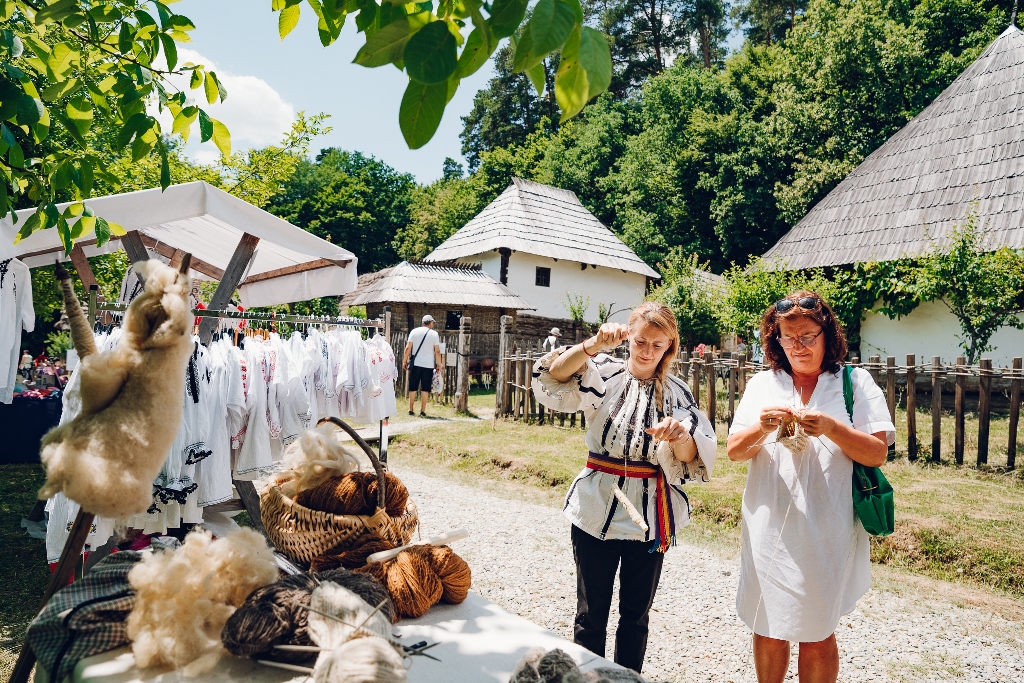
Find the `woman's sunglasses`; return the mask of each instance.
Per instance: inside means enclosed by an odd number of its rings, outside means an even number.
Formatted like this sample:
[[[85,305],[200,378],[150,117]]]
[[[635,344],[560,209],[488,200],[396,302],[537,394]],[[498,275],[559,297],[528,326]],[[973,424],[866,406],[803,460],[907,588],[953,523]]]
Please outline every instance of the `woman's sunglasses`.
[[[821,301],[816,297],[806,296],[795,300],[787,298],[780,300],[775,305],[776,313],[783,314],[791,310],[796,306],[806,310],[813,310],[817,308]]]

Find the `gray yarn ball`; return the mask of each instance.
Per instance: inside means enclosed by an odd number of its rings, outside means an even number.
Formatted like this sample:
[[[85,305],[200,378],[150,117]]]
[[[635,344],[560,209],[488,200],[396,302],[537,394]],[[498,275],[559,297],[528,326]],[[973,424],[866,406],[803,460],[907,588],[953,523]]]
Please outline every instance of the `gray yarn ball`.
[[[554,649],[543,656],[537,664],[537,670],[542,683],[583,683],[583,679],[574,660],[565,652],[560,649]]]
[[[583,677],[584,683],[648,683],[645,679],[637,673],[628,669],[620,669],[608,667],[600,667],[587,672]]]

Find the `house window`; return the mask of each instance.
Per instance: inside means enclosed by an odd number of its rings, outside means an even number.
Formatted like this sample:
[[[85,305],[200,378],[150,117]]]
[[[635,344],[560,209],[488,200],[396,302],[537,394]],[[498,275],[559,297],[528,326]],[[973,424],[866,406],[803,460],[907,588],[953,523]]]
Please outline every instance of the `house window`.
[[[460,322],[463,315],[463,311],[448,311],[446,317],[446,330],[459,330],[460,326]]]
[[[536,267],[536,276],[535,285],[539,287],[550,287],[550,279],[551,269],[546,267]]]

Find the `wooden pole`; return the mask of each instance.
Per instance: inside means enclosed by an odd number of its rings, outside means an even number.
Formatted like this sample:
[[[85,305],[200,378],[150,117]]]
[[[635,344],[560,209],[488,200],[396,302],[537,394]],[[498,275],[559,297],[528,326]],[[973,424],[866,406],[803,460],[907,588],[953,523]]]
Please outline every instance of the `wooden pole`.
[[[932,399],[932,447],[931,462],[941,462],[941,395],[942,391],[941,376],[941,358],[938,356],[933,356],[932,360],[931,375]]]
[[[1015,357],[1012,361],[1012,370],[1010,394],[1009,431],[1007,454],[1007,469],[1012,471],[1015,467],[1015,461],[1017,449],[1017,436],[1019,423],[1021,395],[1022,357]]]
[[[689,379],[690,360],[688,352],[684,350],[680,353],[679,368],[679,377],[684,383],[688,383]]]
[[[876,385],[879,384],[880,370],[880,356],[869,356],[868,365],[869,363],[868,371]]]
[[[130,230],[121,239],[121,245],[124,250],[133,264],[143,261],[149,260],[149,254],[139,232],[135,230]],[[144,277],[136,268],[135,273],[140,282],[144,283]]]
[[[715,358],[714,352],[707,354],[708,362],[706,369],[708,396],[708,411],[707,415],[714,431],[716,422],[716,381],[717,377],[716,368],[714,364]]]
[[[738,366],[737,370],[738,380],[738,392],[741,399],[745,392],[747,376],[746,378],[747,369],[746,365],[747,359],[747,354],[738,354]]]
[[[455,394],[455,407],[457,412],[464,413],[468,412],[469,373],[468,367],[472,326],[471,317],[463,316],[460,320],[458,347],[457,374],[457,386]]]
[[[735,353],[729,354],[728,394],[728,421],[731,426],[735,410],[735,397],[737,385],[737,364],[732,362],[738,359],[741,354]]]
[[[238,244],[212,297],[208,307],[212,310],[222,310],[227,306],[235,290],[242,279],[254,255],[260,239],[248,233],[244,233]],[[200,325],[199,334],[200,340],[203,345],[208,345],[219,323],[218,318],[202,318]]]
[[[992,360],[983,358],[979,362],[979,375],[980,373],[978,412],[979,421],[977,467],[980,467],[987,464],[988,459],[990,424],[992,369]]]
[[[701,368],[703,364],[703,360],[699,357],[694,357],[691,363],[692,370],[691,383],[691,390],[693,395],[693,399],[698,409],[700,405]]]
[[[896,360],[894,356],[887,356],[886,361],[886,398],[891,420],[894,425],[896,424]],[[889,458],[893,456],[895,452],[895,442],[888,447]]]
[[[95,284],[98,288],[98,283],[82,247],[80,243],[76,243],[70,254],[70,258],[81,282],[87,291]]]
[[[955,397],[955,409],[954,413],[955,429],[954,455],[956,465],[962,465],[964,460],[965,440],[965,402],[967,362],[966,356],[960,356],[956,358]]]
[[[909,353],[906,357],[906,376],[907,380],[906,399],[907,431],[908,444],[907,448],[908,460],[913,461],[918,457],[917,448],[916,407],[916,356]]]
[[[507,380],[505,361],[508,351],[508,345],[507,328],[512,320],[511,316],[505,315],[501,315],[499,322],[499,333],[498,356],[496,375],[496,387],[495,410],[496,417],[506,415],[505,388],[505,384]]]

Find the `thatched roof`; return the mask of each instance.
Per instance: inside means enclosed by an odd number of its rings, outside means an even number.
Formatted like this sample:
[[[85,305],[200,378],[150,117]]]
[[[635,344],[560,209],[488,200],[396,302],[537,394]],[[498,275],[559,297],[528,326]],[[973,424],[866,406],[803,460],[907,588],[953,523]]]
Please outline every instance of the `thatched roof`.
[[[912,257],[929,251],[949,233],[954,224],[964,221],[972,201],[977,201],[978,226],[987,231],[992,245],[1024,248],[1024,34],[1012,25],[996,41],[923,111],[871,155],[785,235],[764,257],[774,264],[793,269]]]
[[[583,206],[573,192],[514,177],[512,184],[479,214],[427,256],[428,262],[472,257],[504,247],[519,252],[639,273],[652,278],[661,277]]]
[[[480,264],[444,264],[406,261],[390,268],[360,276],[356,291],[345,296],[339,303],[343,306],[358,306],[370,303],[395,303],[399,302],[434,305],[472,306],[521,310],[534,310],[532,305],[481,270]]]

